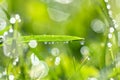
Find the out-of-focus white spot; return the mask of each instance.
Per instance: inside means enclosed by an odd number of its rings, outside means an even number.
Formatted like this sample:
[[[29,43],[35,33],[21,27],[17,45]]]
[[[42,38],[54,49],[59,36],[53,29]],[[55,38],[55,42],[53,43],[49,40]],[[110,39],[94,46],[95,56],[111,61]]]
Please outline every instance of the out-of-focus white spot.
[[[13,65],[16,65],[19,60],[19,57],[18,57],[13,61]]]
[[[48,67],[46,63],[42,61],[39,61],[41,62],[37,65],[33,65],[30,72],[30,77],[33,79],[40,79],[48,75],[49,68]]]
[[[91,77],[92,78],[88,78],[88,80],[99,80],[97,78]]]
[[[49,15],[51,19],[57,22],[61,22],[67,20],[69,18],[70,14],[60,10],[53,8],[48,8],[47,10]]]
[[[111,34],[112,33],[114,32],[114,28],[112,27],[111,26],[109,30]]]
[[[16,14],[15,17],[16,20],[19,20],[20,19],[20,15],[18,14]]]
[[[80,41],[80,44],[83,45],[85,44],[85,41]]]
[[[110,10],[109,9],[108,13],[111,18],[112,16],[112,11]]]
[[[108,3],[108,0],[103,0],[107,3]]]
[[[55,60],[55,65],[59,65],[61,60],[61,58],[60,57],[56,57]]]
[[[39,58],[33,53],[31,55],[31,61],[32,65],[38,65],[40,62]]]
[[[2,74],[2,75],[6,75],[7,74],[6,69]]]
[[[14,80],[14,75],[9,75],[9,80]]]
[[[83,46],[80,50],[81,54],[84,56],[88,56],[89,54],[89,48],[87,46]]]
[[[92,21],[91,26],[92,30],[96,32],[97,33],[103,33],[105,30],[105,25],[101,20],[97,19],[96,19]]]
[[[16,20],[13,16],[12,18],[11,16],[10,21],[11,24],[15,24]]]
[[[29,40],[31,41],[27,44],[32,48],[36,48],[37,46],[37,41],[35,40]]]
[[[11,33],[13,33],[14,29],[13,31],[13,28],[10,28],[9,31]]]
[[[63,4],[69,4],[73,2],[73,0],[54,0],[57,2]]]
[[[112,78],[110,78],[110,80],[115,80]]]
[[[4,36],[8,35],[8,32],[4,32],[3,36],[4,34]]]
[[[58,56],[60,52],[58,48],[54,48],[51,50],[51,54],[54,56]]]
[[[107,9],[110,9],[111,8],[110,4],[107,4]]]
[[[110,39],[112,38],[112,34],[110,32],[108,35],[109,40]]]
[[[110,49],[112,47],[112,43],[108,42],[107,45]]]
[[[0,31],[4,29],[5,29],[5,28],[7,24],[5,20],[1,18],[0,19]]]
[[[2,74],[0,72],[0,78],[2,78]]]

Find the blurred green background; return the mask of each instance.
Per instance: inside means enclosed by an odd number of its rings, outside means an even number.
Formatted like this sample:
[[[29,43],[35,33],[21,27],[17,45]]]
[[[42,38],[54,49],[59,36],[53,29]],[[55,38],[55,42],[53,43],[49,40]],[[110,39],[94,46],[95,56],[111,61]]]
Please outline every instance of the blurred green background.
[[[119,80],[119,67],[117,71],[112,69],[114,68],[112,63],[114,62],[111,57],[110,53],[109,48],[106,47],[106,43],[110,41],[114,42],[113,43],[113,47],[111,48],[114,55],[118,54],[117,53],[116,40],[113,38],[110,40],[107,39],[110,23],[108,17],[107,9],[104,0],[0,0],[0,4],[1,8],[0,13],[1,13],[0,17],[5,19],[7,23],[7,25],[11,25],[9,23],[9,18],[8,14],[11,16],[17,14],[19,14],[21,18],[21,23],[19,24],[20,28],[19,32],[23,35],[64,35],[77,36],[86,39],[82,41],[73,41],[66,44],[67,43],[60,42],[53,44],[45,44],[41,42],[39,42],[37,47],[36,49],[32,49],[28,48],[26,52],[25,59],[25,64],[23,61],[23,72],[25,73],[18,74],[18,72],[14,73],[18,69],[19,72],[19,66],[15,66],[14,70],[11,69],[13,68],[12,64],[8,72],[10,74],[14,74],[15,78],[15,80],[32,80],[29,76],[29,72],[31,64],[30,61],[30,54],[35,53],[39,59],[44,61],[48,64],[49,70],[48,75],[41,79],[46,80]],[[120,0],[112,0],[108,2],[111,6],[111,11],[113,12],[113,16],[112,17],[117,21],[119,26],[119,18],[116,17],[120,15],[119,14],[120,7],[119,4]],[[6,67],[8,64],[10,59],[3,54],[2,46],[0,49],[0,64],[2,69],[0,69],[2,76],[2,72],[6,69]],[[60,64],[56,65],[55,63],[56,59],[60,59]],[[53,53],[57,53],[60,55],[55,56],[51,54]],[[5,13],[2,9],[2,7],[5,11]],[[24,45],[28,47],[28,45],[24,44]],[[116,30],[119,31],[119,28]],[[0,79],[3,80],[3,78]],[[113,35],[114,37],[114,32]]]

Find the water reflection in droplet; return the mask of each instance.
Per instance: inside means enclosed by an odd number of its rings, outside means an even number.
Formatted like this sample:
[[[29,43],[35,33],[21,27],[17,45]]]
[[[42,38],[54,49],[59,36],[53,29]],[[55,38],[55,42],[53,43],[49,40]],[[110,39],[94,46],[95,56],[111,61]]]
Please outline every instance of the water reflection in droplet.
[[[70,14],[60,10],[54,8],[50,8],[50,6],[47,10],[49,15],[51,19],[55,21],[60,22],[67,20],[69,18]]]
[[[96,32],[97,33],[103,33],[105,30],[105,25],[101,20],[97,19],[96,19],[92,21],[91,26],[92,30]]]
[[[7,24],[5,20],[1,18],[0,19],[0,31],[4,29],[5,29],[5,28]]]
[[[58,48],[52,48],[51,53],[53,56],[58,56],[60,52]]]

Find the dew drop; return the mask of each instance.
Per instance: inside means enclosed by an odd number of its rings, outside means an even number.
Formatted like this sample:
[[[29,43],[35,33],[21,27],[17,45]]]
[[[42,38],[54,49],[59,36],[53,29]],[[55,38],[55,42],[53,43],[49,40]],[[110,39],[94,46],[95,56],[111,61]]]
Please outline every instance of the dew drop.
[[[58,56],[60,52],[58,48],[53,48],[51,51],[52,55],[54,56]]]
[[[14,80],[14,75],[9,75],[9,80]]]
[[[88,78],[88,80],[99,80],[97,78],[91,77],[92,78]]]
[[[54,0],[57,2],[63,4],[69,4],[73,2],[73,0]]]
[[[38,65],[40,61],[38,57],[33,53],[31,55],[31,61],[32,65]]]
[[[69,18],[70,14],[60,10],[53,8],[48,8],[47,10],[50,17],[53,21],[60,22],[67,20]]]
[[[59,65],[61,60],[61,58],[60,57],[56,57],[55,60],[55,65]]]
[[[107,9],[110,9],[111,7],[108,3],[107,5]]]
[[[108,35],[109,40],[110,39],[112,38],[112,34],[110,32]]]
[[[29,40],[31,41],[27,44],[32,48],[36,48],[37,46],[37,41],[35,40]]]
[[[103,0],[107,3],[108,3],[108,0]]]
[[[14,29],[13,31],[13,28],[10,28],[9,31],[11,33],[13,33]]]
[[[48,42],[44,42],[45,46],[47,43]]]
[[[110,80],[114,80],[114,78],[110,78]]]
[[[20,15],[18,14],[16,14],[15,17],[16,20],[19,20],[20,19]]]
[[[107,45],[110,49],[112,47],[112,43],[108,42]]]
[[[81,54],[84,56],[88,56],[89,54],[89,48],[87,46],[83,46],[80,50]]]
[[[1,18],[0,19],[0,31],[4,29],[5,29],[5,28],[7,24],[5,20]]]
[[[97,19],[96,19],[92,21],[91,26],[92,30],[96,32],[97,33],[103,33],[105,30],[105,25],[101,20]]]
[[[110,31],[109,29],[110,33],[112,33],[114,32],[114,28],[112,27],[110,27]]]
[[[38,65],[33,65],[31,68],[30,73],[30,77],[33,79],[40,79],[48,75],[48,73],[49,69],[47,64],[45,62],[41,61],[40,62]]]
[[[16,20],[13,16],[12,18],[11,16],[10,21],[11,24],[15,24]]]
[[[85,41],[80,41],[80,44],[83,45],[85,44]]]

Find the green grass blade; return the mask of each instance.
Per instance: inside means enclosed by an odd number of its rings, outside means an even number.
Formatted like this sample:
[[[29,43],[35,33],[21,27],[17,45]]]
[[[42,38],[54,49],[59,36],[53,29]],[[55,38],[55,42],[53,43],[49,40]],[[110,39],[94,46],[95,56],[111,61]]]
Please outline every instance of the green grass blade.
[[[24,41],[22,42],[29,42],[31,40],[37,40],[39,42],[55,42],[58,41],[56,42],[68,41],[79,40],[83,40],[85,38],[82,38],[74,36],[60,35],[32,35],[30,36],[22,36],[22,38]]]

